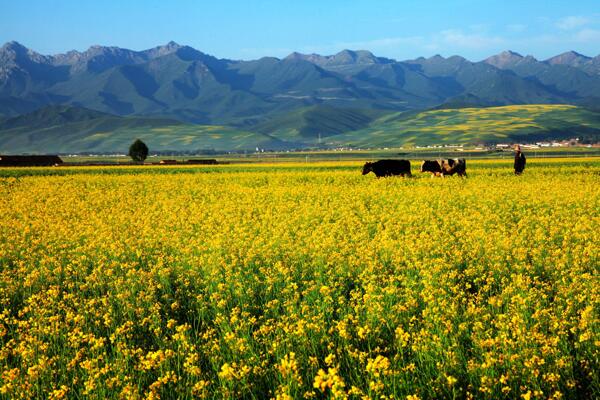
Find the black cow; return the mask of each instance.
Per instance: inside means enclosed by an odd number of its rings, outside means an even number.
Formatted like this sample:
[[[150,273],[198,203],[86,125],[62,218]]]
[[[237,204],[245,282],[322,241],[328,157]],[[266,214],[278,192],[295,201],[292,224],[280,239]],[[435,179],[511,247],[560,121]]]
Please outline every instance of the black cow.
[[[455,173],[462,177],[466,177],[466,160],[463,158],[459,159],[450,159],[428,160],[424,160],[421,165],[420,172],[428,172],[432,173],[432,177],[437,176],[454,175]]]
[[[375,162],[366,162],[363,168],[362,174],[365,175],[372,171],[376,176],[377,178],[382,177],[397,175],[403,176],[411,176],[411,166],[409,160],[402,160],[387,159],[383,160],[379,160]]]

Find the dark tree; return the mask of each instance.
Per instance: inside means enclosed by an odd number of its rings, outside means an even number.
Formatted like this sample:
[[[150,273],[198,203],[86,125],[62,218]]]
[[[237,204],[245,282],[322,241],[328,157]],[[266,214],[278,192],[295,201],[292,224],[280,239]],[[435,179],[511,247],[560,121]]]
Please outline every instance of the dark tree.
[[[149,150],[146,144],[139,139],[136,139],[130,146],[128,155],[135,161],[139,162],[143,162],[148,156]]]

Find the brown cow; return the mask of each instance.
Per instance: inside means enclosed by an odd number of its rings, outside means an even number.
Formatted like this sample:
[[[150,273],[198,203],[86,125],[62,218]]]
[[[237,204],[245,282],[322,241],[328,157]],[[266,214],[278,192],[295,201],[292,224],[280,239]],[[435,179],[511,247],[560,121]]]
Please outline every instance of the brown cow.
[[[420,172],[428,172],[432,173],[432,177],[435,176],[439,176],[454,175],[455,173],[462,177],[466,177],[466,160],[463,158],[459,159],[447,159],[429,160],[425,160],[422,162]]]

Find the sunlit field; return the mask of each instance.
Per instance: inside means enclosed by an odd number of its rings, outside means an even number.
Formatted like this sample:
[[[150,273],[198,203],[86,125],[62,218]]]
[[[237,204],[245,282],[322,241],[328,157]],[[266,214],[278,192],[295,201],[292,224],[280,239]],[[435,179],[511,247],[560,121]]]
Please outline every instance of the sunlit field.
[[[523,176],[513,176],[510,160],[467,161],[468,178],[430,178],[413,162],[414,178],[380,178],[360,175],[360,162],[340,162],[168,167],[85,167],[0,169],[0,398],[144,398],[413,399],[454,398],[559,399],[600,397],[600,284],[599,280],[600,224],[600,158],[530,159]]]

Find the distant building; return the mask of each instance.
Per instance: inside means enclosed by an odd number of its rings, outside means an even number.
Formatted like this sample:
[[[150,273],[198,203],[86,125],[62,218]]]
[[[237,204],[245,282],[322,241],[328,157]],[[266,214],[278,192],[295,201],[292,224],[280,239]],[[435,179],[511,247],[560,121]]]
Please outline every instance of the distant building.
[[[178,160],[170,159],[162,159],[164,160],[160,160],[159,164],[166,164],[171,165],[179,163],[176,161]]]
[[[0,155],[0,166],[13,167],[43,166],[57,166],[63,164],[63,162],[61,158],[55,155]]]

